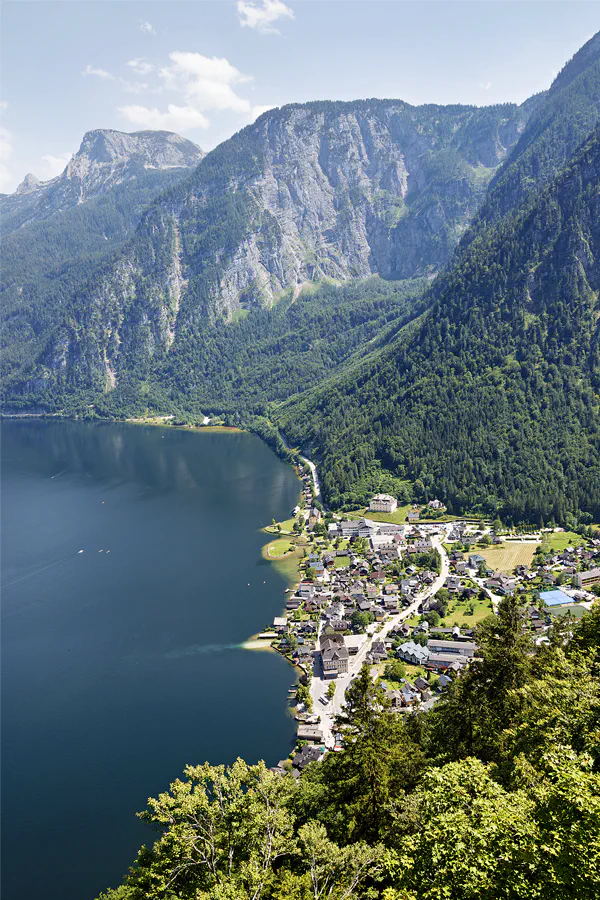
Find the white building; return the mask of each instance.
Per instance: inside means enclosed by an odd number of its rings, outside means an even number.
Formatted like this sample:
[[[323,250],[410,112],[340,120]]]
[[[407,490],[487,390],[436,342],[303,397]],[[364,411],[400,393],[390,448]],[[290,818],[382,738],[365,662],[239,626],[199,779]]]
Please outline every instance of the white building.
[[[397,508],[397,500],[390,495],[384,494],[376,494],[371,500],[369,506],[369,510],[378,512],[393,513]]]

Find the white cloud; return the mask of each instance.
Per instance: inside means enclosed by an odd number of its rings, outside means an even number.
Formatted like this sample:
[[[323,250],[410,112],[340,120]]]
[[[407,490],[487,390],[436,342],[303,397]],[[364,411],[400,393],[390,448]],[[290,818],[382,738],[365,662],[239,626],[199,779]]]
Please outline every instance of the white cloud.
[[[56,155],[45,155],[41,157],[44,164],[40,172],[40,176],[42,180],[45,180],[53,178],[62,172],[72,157],[72,152],[66,152]]]
[[[115,76],[107,71],[100,68],[95,68],[88,64],[85,69],[81,74],[85,76],[96,76],[102,79],[107,80],[115,80]]]
[[[141,75],[146,75],[150,73],[154,70],[154,66],[143,58],[136,58],[127,62],[127,66],[129,66],[136,74]]]
[[[140,23],[140,30],[144,33],[154,35],[156,35],[156,31],[152,24],[148,21],[144,21]]]
[[[264,34],[272,33],[279,34],[278,30],[274,26],[275,22],[283,18],[294,18],[294,11],[281,0],[263,0],[259,3],[254,0],[238,0],[237,7],[239,19],[242,26],[252,28]]]
[[[3,100],[5,101],[0,101],[0,111],[4,111],[4,110],[8,109],[9,105],[8,101]]]
[[[146,83],[140,82],[131,82],[126,79],[120,78],[120,82],[125,92],[133,94],[139,94],[144,92],[148,90],[150,86]]]
[[[180,107],[173,104],[169,104],[166,112],[162,112],[155,108],[151,108],[139,105],[126,105],[118,108],[119,113],[131,124],[140,129],[153,129],[183,132],[198,128],[209,128],[209,121],[203,113],[191,106]]]
[[[251,113],[250,113],[252,122],[258,118],[258,117],[269,110],[275,107],[271,105],[256,105],[251,108]]]
[[[201,111],[218,110],[227,110],[247,115],[252,111],[250,102],[236,93],[232,86],[252,81],[251,77],[244,75],[224,58],[207,57],[195,52],[176,51],[169,54],[171,65],[160,68],[159,73],[166,89],[178,92],[184,96],[188,104]]]
[[[0,126],[0,191],[5,191],[12,190],[14,186],[14,178],[12,173],[9,168],[9,164],[13,151],[13,134],[7,129]]]
[[[157,68],[142,57],[129,60],[127,65],[132,72],[141,76],[154,74],[152,78],[138,81],[119,77],[118,81],[125,92],[132,94],[147,92],[154,94],[173,94],[173,101],[164,108],[126,103],[118,107],[119,114],[129,125],[141,129],[160,129],[185,132],[197,129],[206,129],[211,125],[208,112],[229,112],[240,116],[243,122],[251,121],[271,107],[266,105],[253,105],[250,100],[238,93],[239,86],[252,82],[252,77],[241,72],[225,58],[204,56],[200,53],[184,51],[170,52],[167,64]]]

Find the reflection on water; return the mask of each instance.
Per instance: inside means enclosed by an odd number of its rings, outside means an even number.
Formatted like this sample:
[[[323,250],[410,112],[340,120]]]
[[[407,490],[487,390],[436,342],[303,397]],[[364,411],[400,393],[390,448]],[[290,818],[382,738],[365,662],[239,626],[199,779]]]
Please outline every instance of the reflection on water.
[[[260,557],[261,526],[288,514],[297,501],[299,484],[294,474],[259,440],[243,433],[202,434],[130,425],[18,420],[3,423],[2,470],[3,818],[3,892],[3,900],[92,900],[100,890],[119,881],[140,844],[154,838],[133,814],[192,762],[229,762],[238,755],[273,763],[289,752],[294,725],[286,714],[286,690],[293,672],[277,654],[245,652],[240,645],[282,610],[284,582]]]

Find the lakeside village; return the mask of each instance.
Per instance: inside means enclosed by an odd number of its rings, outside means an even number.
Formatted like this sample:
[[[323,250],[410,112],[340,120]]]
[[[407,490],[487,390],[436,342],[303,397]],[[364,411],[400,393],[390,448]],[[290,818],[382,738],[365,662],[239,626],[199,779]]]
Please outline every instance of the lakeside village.
[[[535,643],[545,642],[557,616],[581,616],[600,593],[600,531],[582,527],[577,534],[559,529],[504,530],[500,522],[448,517],[442,501],[432,500],[426,506],[398,508],[396,498],[381,493],[372,498],[368,509],[341,516],[323,512],[315,499],[314,479],[308,465],[299,471],[303,481],[302,500],[290,519],[264,529],[276,538],[265,547],[265,557],[276,563],[289,578],[301,578],[294,589],[287,590],[286,609],[258,636],[284,655],[301,672],[298,683],[289,690],[298,727],[296,749],[272,769],[277,772],[291,771],[295,776],[328,751],[341,749],[341,737],[335,733],[335,718],[342,710],[346,689],[365,663],[386,693],[392,710],[402,715],[430,708],[459,673],[477,658],[476,626],[482,619],[494,614],[504,595],[516,593],[523,602],[523,628],[529,630]]]

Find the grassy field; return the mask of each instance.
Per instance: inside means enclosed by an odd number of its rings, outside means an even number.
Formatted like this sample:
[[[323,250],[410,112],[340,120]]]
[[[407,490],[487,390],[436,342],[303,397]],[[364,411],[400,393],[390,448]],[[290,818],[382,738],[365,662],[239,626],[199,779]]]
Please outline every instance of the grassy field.
[[[344,567],[349,566],[351,561],[349,556],[342,556],[338,557],[336,556],[334,564],[336,568],[340,568]]]
[[[563,551],[567,546],[577,547],[586,543],[580,536],[573,532],[555,532],[548,535],[544,535],[544,537],[548,542],[551,549],[557,551]]]
[[[366,508],[348,513],[348,518],[359,518],[366,517],[376,521],[398,524],[405,523],[407,513],[412,509],[412,505],[408,504],[397,508],[398,509],[393,513],[373,512]]]
[[[493,612],[491,602],[492,601],[468,600],[461,603],[452,600],[444,620],[446,627],[451,627],[456,625],[462,628],[472,628]],[[474,603],[474,613],[471,615],[466,613],[470,607],[471,603]]]
[[[524,543],[513,542],[505,543],[488,548],[477,548],[475,552],[484,557],[490,568],[507,574],[511,574],[517,565],[523,565],[530,566],[537,546],[534,542]]]
[[[287,582],[289,587],[296,585],[299,581],[298,567],[303,558],[304,549],[300,547],[296,547],[292,552],[287,552],[282,555],[271,555],[268,550],[275,545],[280,544],[287,548],[290,546],[290,541],[286,539],[279,539],[264,546],[262,550],[262,557],[274,565],[277,570]],[[275,547],[277,551],[281,547]]]
[[[293,533],[293,527],[296,521],[297,520],[292,517],[279,523],[282,533]],[[266,533],[271,534],[279,533],[276,527],[275,528],[271,525],[267,525],[264,529]]]
[[[295,545],[292,544],[289,538],[285,537],[286,538],[278,538],[266,545],[266,554],[268,559],[277,559],[286,556],[295,549]]]
[[[424,668],[413,664],[405,663],[405,677],[413,682],[418,676],[426,678],[426,672]]]

